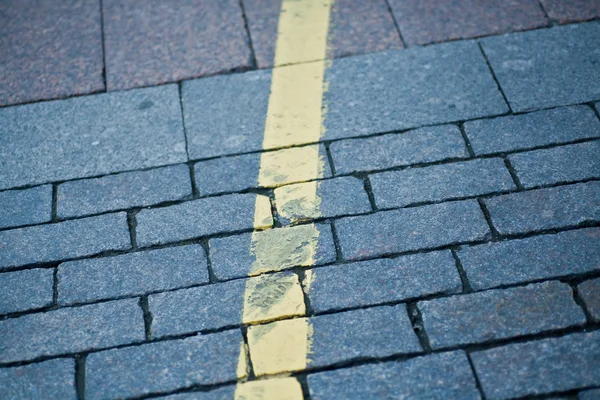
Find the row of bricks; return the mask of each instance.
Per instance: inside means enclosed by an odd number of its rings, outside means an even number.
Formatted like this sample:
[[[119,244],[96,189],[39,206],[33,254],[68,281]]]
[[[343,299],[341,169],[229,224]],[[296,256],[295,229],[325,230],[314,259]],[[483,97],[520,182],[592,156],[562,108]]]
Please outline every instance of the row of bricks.
[[[57,218],[66,218],[152,205],[193,198],[189,169],[185,164],[144,171],[130,172],[98,178],[66,182],[57,187]],[[529,114],[469,122],[465,123],[464,128],[473,152],[478,157],[600,137],[600,124],[592,110],[585,106],[579,106],[542,111]],[[379,170],[409,165],[469,158],[468,152],[458,127],[451,124],[411,131],[401,134],[391,134],[372,138],[344,140],[332,143],[329,148],[337,176],[357,172]],[[596,156],[599,151],[600,142],[588,142],[579,144],[515,154],[508,157],[521,183],[526,188],[598,177],[600,173],[600,162]],[[194,165],[195,184],[202,196],[241,191],[257,187],[261,154],[255,153],[200,162]],[[0,228],[49,222],[52,215],[52,187],[48,185],[29,189],[0,192]],[[507,178],[506,173],[498,172],[496,164],[471,164],[480,174],[478,182]],[[293,173],[286,182],[276,182],[280,185],[313,178]],[[428,171],[419,169],[400,178],[428,179],[419,175]],[[270,154],[285,152],[290,160],[298,159],[298,149],[288,149]],[[506,190],[513,186],[509,178],[507,183],[497,185],[493,189]],[[329,165],[325,165],[324,176],[331,176]],[[446,178],[456,172],[442,170]]]
[[[246,375],[237,368],[243,341],[242,335],[235,329],[223,332],[112,349],[90,353],[85,361],[85,395],[87,399],[136,397],[154,393],[164,393],[196,385],[210,385],[231,382]],[[424,314],[425,328],[435,349],[458,344],[483,342],[581,325],[586,320],[574,302],[569,287],[556,281],[523,287],[479,293],[418,303]],[[572,390],[596,385],[600,379],[600,331],[574,333],[565,336],[504,345],[469,353],[486,397],[499,399]],[[447,398],[480,398],[463,350],[414,358],[403,363],[384,363],[310,374],[307,381],[314,398],[363,398],[370,394],[404,393],[408,396],[431,395]],[[307,368],[313,370],[350,361],[416,355],[424,352],[408,318],[406,305],[385,306],[312,317],[311,356]],[[99,313],[80,315],[70,333],[62,332],[59,343],[64,351],[83,351],[92,344],[96,349],[142,341],[144,336],[139,307],[135,312],[131,299],[116,303],[104,303],[93,306]],[[8,383],[0,388],[1,398],[25,397],[42,392],[47,396],[55,390],[58,398],[74,398],[74,360],[57,359],[30,365],[0,369],[0,381]],[[31,355],[21,341],[17,350],[4,351],[2,355],[24,351],[23,356]],[[92,319],[111,328],[101,330],[93,326]],[[287,324],[295,320],[284,320],[272,324]],[[56,340],[54,330],[48,330],[47,334]],[[8,336],[9,344],[15,345],[17,341]],[[442,322],[438,313],[446,313]],[[454,305],[458,309],[448,313]],[[50,345],[47,338],[41,342]]]

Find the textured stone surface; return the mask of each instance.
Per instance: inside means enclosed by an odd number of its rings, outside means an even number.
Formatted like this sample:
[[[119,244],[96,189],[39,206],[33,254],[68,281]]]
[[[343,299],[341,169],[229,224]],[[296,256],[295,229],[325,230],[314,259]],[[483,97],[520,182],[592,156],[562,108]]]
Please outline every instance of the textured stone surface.
[[[511,190],[516,188],[502,159],[479,159],[460,163],[446,164],[421,168],[411,168],[399,171],[393,171],[376,174],[369,176],[377,208],[387,208],[400,207],[415,203],[440,201],[475,196],[497,192]]]
[[[251,67],[251,56],[240,6],[236,0],[206,1],[199,0],[165,1],[154,4],[141,0],[104,0],[103,5],[103,27],[108,91],[152,85],[238,69]]]
[[[309,323],[312,327],[312,341],[308,367],[322,367],[349,360],[368,357],[379,358],[399,354],[416,353],[422,351],[419,341],[413,330],[404,304],[395,306],[385,306],[314,317],[310,319]]]
[[[352,260],[403,252],[412,250],[427,249],[462,242],[481,240],[488,235],[489,229],[480,208],[475,200],[469,200],[412,208],[381,212],[365,216],[347,217],[335,222],[336,228],[344,258]]]
[[[235,393],[236,386],[227,386],[220,388],[216,389],[206,392],[190,392],[182,393],[163,397],[159,397],[156,399],[165,400],[229,400],[233,398]]]
[[[53,301],[53,269],[31,269],[0,274],[0,314],[5,314],[39,308],[51,305]]]
[[[568,1],[554,0],[540,0],[548,15],[552,19],[557,20],[561,23],[565,23],[577,21],[582,21],[600,17],[600,4],[595,0],[572,0]]]
[[[590,182],[579,184],[542,189],[500,196],[484,200],[491,215],[492,222],[500,234],[515,234],[577,225],[587,221],[595,221],[600,219],[600,209],[598,205],[600,197],[600,182]]]
[[[577,399],[580,400],[598,400],[600,397],[600,389],[593,389],[589,390],[586,390],[579,393]]]
[[[14,227],[16,226],[41,223],[50,221],[52,212],[52,187],[48,185],[21,190],[13,190],[0,192],[0,228]]]
[[[444,125],[418,129],[400,134],[391,134],[368,138],[353,139],[338,141],[331,144],[330,149],[337,174],[346,174],[358,171],[368,171],[421,163],[433,162],[453,158],[463,158],[468,155],[463,139],[458,128],[453,125]]]
[[[487,244],[463,248],[458,254],[472,287],[477,290],[510,284],[590,272],[600,269],[600,228],[588,228],[529,238]]]
[[[258,181],[261,157],[261,153],[254,153],[245,155],[217,158],[196,163],[194,167],[196,186],[201,195],[241,191],[258,186]]]
[[[57,212],[59,217],[77,216],[102,212],[106,211],[151,205],[167,201],[178,200],[191,195],[191,188],[189,168],[184,164],[145,171],[130,172],[114,175],[110,175],[99,178],[67,182],[59,185],[57,196]]]
[[[476,386],[466,355],[461,351],[447,353],[435,354],[415,358],[402,362],[391,362],[367,365],[312,374],[308,376],[308,383],[310,390],[311,398],[315,400],[333,400],[358,399],[374,397],[379,398],[447,398],[480,399]]]
[[[255,202],[258,195],[252,194],[235,194],[225,196],[202,199],[162,208],[148,209],[143,209],[136,215],[137,225],[136,229],[138,245],[143,246],[172,242],[214,234],[253,229],[254,223]]]
[[[82,219],[73,220],[52,224],[22,228],[0,232],[0,269],[29,264],[54,261],[64,259],[96,254],[103,251],[129,249],[131,245],[128,227],[125,213],[116,213]]]
[[[524,187],[534,187],[540,185],[568,182],[600,177],[600,140],[548,149],[522,153],[509,156],[510,161],[517,173],[518,178]]]
[[[596,278],[598,279],[589,280],[582,283],[577,286],[577,290],[580,296],[583,300],[585,304],[586,308],[591,316],[595,321],[600,321],[600,278]]]
[[[492,341],[582,325],[586,322],[584,313],[574,300],[572,289],[566,284],[556,281],[551,281],[522,287],[493,290],[420,302],[417,305],[421,312],[425,328],[432,348],[436,349],[461,345]]]
[[[111,257],[74,261],[61,264],[58,269],[58,304],[68,304],[143,294],[149,292],[174,289],[208,282],[207,259],[203,248],[199,245],[184,246],[140,252]]]
[[[120,171],[157,166],[187,161],[177,85],[167,85],[158,87],[39,103],[0,109],[0,136],[4,138],[0,151],[3,167],[0,171],[0,188],[5,188],[100,175]]]
[[[208,385],[235,380],[242,335],[237,331],[229,331],[209,335],[192,337],[185,339],[146,344],[139,346],[110,350],[89,355],[86,362],[86,398],[91,399],[131,397],[158,392],[166,392],[194,385]]]
[[[521,111],[593,101],[600,98],[600,86],[596,84],[600,79],[600,70],[597,66],[600,61],[600,54],[596,51],[600,46],[600,22],[592,22],[584,24],[578,24],[510,35],[488,38],[480,41],[502,89],[508,100],[513,111]]]
[[[143,316],[138,299],[128,299],[73,308],[65,308],[43,313],[22,316],[18,318],[0,321],[0,336],[4,339],[0,343],[0,362],[8,362],[29,360],[42,356],[48,356],[79,352],[92,349],[96,349],[142,341],[145,337]]]
[[[600,123],[592,110],[585,106],[576,106],[539,111],[527,114],[510,116],[466,122],[464,127],[473,149],[476,154],[485,154],[533,148],[533,147],[564,143],[585,138],[600,137]]]
[[[436,42],[477,37],[514,31],[525,30],[545,26],[548,22],[543,11],[536,0],[519,0],[508,2],[501,0],[488,0],[483,2],[476,0],[449,1],[431,0],[391,0],[390,4],[399,25],[404,39],[408,45],[421,45]]]
[[[29,365],[11,368],[0,369],[0,398],[5,399],[11,399],[34,400],[44,398],[75,400],[77,397],[75,386],[75,363],[73,359],[57,359]]]
[[[0,3],[0,35],[3,39],[0,54],[0,106],[11,104],[83,94],[103,90],[104,84],[102,75],[103,65],[102,41],[100,7],[95,0],[61,0],[43,3],[32,0],[7,0]]]
[[[471,357],[482,388],[488,398],[509,398],[536,395],[558,391],[565,391],[598,384],[600,380],[600,331],[586,333],[578,333],[556,338],[552,338],[524,343],[510,344],[505,346],[484,351],[471,353]]]
[[[327,311],[352,307],[358,307],[425,296],[440,293],[456,293],[462,290],[461,282],[453,259],[450,252],[435,252],[433,253],[405,256],[392,259],[388,258],[320,268],[312,270],[309,296],[312,309],[317,313]]]

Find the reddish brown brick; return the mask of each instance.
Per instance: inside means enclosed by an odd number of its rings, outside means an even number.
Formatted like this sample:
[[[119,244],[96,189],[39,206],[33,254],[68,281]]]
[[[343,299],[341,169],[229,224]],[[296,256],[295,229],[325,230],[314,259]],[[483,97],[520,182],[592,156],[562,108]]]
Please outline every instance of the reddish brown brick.
[[[540,0],[543,6],[551,19],[558,21],[560,23],[564,23],[588,20],[600,17],[600,1],[596,0]]]

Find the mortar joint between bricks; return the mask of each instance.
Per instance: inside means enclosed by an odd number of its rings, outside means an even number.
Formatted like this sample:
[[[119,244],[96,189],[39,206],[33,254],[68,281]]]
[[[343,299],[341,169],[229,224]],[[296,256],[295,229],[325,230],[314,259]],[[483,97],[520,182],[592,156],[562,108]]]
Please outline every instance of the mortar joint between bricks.
[[[483,199],[477,197],[477,201],[483,214],[486,221],[487,222],[490,229],[491,235],[491,240],[496,240],[500,238],[500,234],[499,233],[493,224],[492,220],[491,215]]]
[[[243,348],[246,353],[247,367],[247,376],[246,380],[249,381],[256,380],[257,378],[255,374],[250,352],[250,347],[248,337],[248,326],[241,326],[240,329],[242,336],[244,344]]]
[[[571,287],[573,298],[575,302],[582,310],[586,318],[587,325],[588,324],[593,324],[594,320],[578,290],[577,285],[574,283],[570,282],[569,285]]]
[[[306,285],[306,271],[304,267],[298,267],[294,269],[294,271],[298,277],[302,292],[305,306],[305,316],[310,317],[314,315],[314,311],[311,305],[308,288]]]
[[[465,294],[474,292],[471,286],[469,281],[465,270],[461,262],[455,249],[451,249],[451,253],[454,259],[455,263],[462,285],[462,293]]]
[[[335,167],[331,151],[330,150],[330,142],[325,142],[324,145],[327,160],[329,164],[332,177],[335,177],[336,175]]]
[[[521,183],[516,170],[510,161],[509,157],[505,155],[502,157],[505,165],[518,191],[521,191],[525,189]]]
[[[203,247],[207,261],[207,265],[209,280],[209,284],[211,284],[219,282],[219,280],[215,273],[213,269],[211,260],[210,253],[209,239],[202,239],[204,240],[200,240],[199,244]]]
[[[485,392],[484,391],[473,362],[469,351],[466,352],[466,353],[469,364],[470,367],[475,381],[476,386],[482,400],[486,400]]]
[[[482,55],[484,59],[490,73],[496,85],[498,90],[502,96],[509,111],[508,111],[507,115],[512,115],[513,111],[508,100],[492,67],[486,54],[480,41],[477,39],[477,44]]]
[[[75,356],[75,385],[77,397],[78,400],[85,400],[85,379],[87,354],[81,354]]]
[[[142,295],[140,299],[139,303],[143,313],[144,325],[145,335],[146,341],[152,340],[151,328],[153,317],[149,309],[148,295]]]
[[[409,319],[411,323],[413,330],[417,336],[422,347],[425,353],[431,353],[432,351],[427,334],[426,335],[424,324],[421,313],[417,306],[417,302],[411,302],[406,305]]]
[[[472,148],[472,146],[464,128],[464,121],[462,121],[458,123],[458,127],[459,131],[460,132],[466,147],[467,151],[469,155],[469,158],[475,158],[476,156]]]

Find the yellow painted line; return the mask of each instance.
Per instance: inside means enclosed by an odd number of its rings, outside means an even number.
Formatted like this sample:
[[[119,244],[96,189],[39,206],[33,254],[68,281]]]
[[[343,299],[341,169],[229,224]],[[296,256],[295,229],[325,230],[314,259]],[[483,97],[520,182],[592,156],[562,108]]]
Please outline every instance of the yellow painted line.
[[[302,289],[296,274],[287,274],[275,274],[265,275],[249,279],[246,285],[243,314],[243,323],[248,324],[269,321],[289,317],[305,315],[306,311]]]
[[[307,219],[315,219],[321,217],[321,197],[313,195],[319,190],[320,181],[312,181],[303,183],[285,186],[275,189],[274,194],[278,212],[280,216],[288,219],[292,222],[300,222]]]
[[[235,396],[236,400],[259,400],[266,399],[289,400],[303,400],[303,393],[299,382],[293,378],[276,378],[278,379],[273,379],[249,382],[240,384],[236,387]]]

